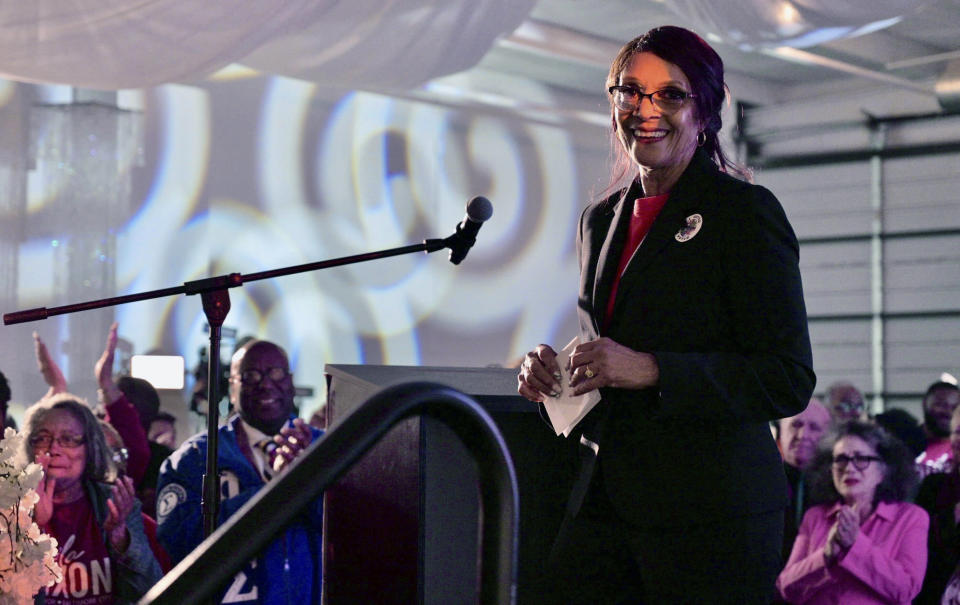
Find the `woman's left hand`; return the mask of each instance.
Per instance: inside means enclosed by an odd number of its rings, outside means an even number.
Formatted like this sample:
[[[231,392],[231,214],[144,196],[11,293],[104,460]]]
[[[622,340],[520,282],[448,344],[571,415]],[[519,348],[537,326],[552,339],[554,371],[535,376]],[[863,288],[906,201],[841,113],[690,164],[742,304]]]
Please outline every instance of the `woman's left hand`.
[[[855,507],[847,506],[842,506],[838,514],[837,531],[837,541],[840,547],[845,551],[849,549],[854,543],[859,533],[860,523],[860,516]]]
[[[134,506],[135,498],[135,491],[133,481],[130,477],[123,476],[118,478],[112,489],[110,498],[107,502],[108,514],[104,522],[103,527],[113,548],[120,553],[125,552],[129,546],[130,538],[126,525],[126,520]]]
[[[601,387],[611,387],[631,389],[641,389],[656,385],[659,380],[659,369],[655,358],[652,354],[635,351],[618,343],[607,337],[602,337],[596,340],[578,345],[574,350],[569,359],[571,375],[570,386],[574,388],[573,395],[580,395]]]

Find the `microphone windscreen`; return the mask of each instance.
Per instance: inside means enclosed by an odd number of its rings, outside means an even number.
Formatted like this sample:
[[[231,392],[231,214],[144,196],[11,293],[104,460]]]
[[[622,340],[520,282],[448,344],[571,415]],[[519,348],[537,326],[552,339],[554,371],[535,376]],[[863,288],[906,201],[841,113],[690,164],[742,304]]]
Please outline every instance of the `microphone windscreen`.
[[[466,208],[466,216],[472,221],[481,223],[491,218],[493,211],[492,203],[486,198],[482,196],[476,196],[469,201]]]

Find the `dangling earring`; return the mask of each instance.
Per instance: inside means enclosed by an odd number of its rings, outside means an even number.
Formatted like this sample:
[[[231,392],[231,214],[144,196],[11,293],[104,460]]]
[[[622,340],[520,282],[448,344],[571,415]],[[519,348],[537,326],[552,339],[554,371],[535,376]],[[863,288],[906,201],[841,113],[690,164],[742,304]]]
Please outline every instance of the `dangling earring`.
[[[700,131],[697,137],[698,147],[702,147],[705,143],[707,138],[705,131]]]

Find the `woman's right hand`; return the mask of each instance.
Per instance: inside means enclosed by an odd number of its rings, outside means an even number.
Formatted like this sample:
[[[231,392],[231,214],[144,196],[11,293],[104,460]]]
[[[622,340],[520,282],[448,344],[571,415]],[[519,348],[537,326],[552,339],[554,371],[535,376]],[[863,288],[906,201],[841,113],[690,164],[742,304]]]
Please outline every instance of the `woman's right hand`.
[[[37,461],[44,470],[44,474],[39,483],[36,490],[39,499],[34,509],[34,519],[37,524],[42,527],[48,524],[53,514],[53,497],[56,481],[54,478],[49,478],[47,474],[47,466],[49,463],[49,453],[39,456]]]
[[[518,375],[518,393],[531,401],[543,402],[547,396],[558,397],[563,390],[560,382],[562,377],[559,366],[556,361],[556,353],[550,346],[542,344],[535,349],[529,352],[525,357]]]
[[[859,516],[854,507],[848,506],[842,506],[837,516],[837,520],[828,533],[824,553],[828,564],[832,564],[835,560],[851,548],[859,532]]]

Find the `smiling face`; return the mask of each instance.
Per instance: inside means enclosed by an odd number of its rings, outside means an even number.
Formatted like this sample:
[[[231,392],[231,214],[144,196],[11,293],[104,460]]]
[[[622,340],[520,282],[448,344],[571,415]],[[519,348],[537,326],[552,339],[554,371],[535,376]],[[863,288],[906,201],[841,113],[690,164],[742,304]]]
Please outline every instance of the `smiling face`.
[[[925,399],[923,405],[925,425],[930,434],[936,437],[946,437],[950,432],[950,420],[954,410],[960,405],[960,391],[947,387],[932,390]]]
[[[886,466],[881,460],[871,460],[863,470],[858,469],[852,460],[840,468],[835,462],[832,466],[832,475],[835,488],[846,504],[858,503],[862,506],[872,506],[875,493],[878,486],[884,479],[886,471]],[[841,455],[850,458],[858,456],[879,457],[876,449],[859,437],[852,435],[846,435],[837,441],[833,449],[833,457],[835,461]]]
[[[632,113],[614,107],[614,117],[618,138],[625,151],[644,172],[662,172],[679,177],[688,164],[697,147],[697,136],[701,129],[696,114],[695,105],[690,98],[677,110],[671,113],[663,111],[648,98],[644,98]],[[676,89],[688,93],[694,92],[690,82],[680,68],[649,52],[643,52],[636,55],[620,75],[618,85],[635,85],[642,93],[650,93],[667,88]]]
[[[45,415],[31,439],[46,437],[50,440],[48,445],[33,445],[35,458],[38,462],[44,457],[49,456],[49,462],[46,466],[46,477],[56,479],[56,491],[65,491],[79,483],[83,476],[86,466],[87,446],[84,442],[84,432],[82,423],[69,411],[64,409],[54,409]],[[63,445],[58,440],[69,441],[79,444],[71,447]]]
[[[230,397],[231,401],[244,421],[268,435],[276,434],[282,427],[293,410],[294,387],[286,355],[278,346],[266,341],[257,341],[247,347],[241,349],[234,355],[231,366]],[[285,377],[274,379],[270,374],[277,374],[277,368],[282,368]],[[251,378],[259,378],[258,382]]]
[[[790,465],[796,468],[804,469],[814,456],[818,442],[830,424],[830,416],[828,411],[818,399],[811,399],[807,407],[802,413],[790,418],[785,418],[780,421],[780,443],[785,461]]]

